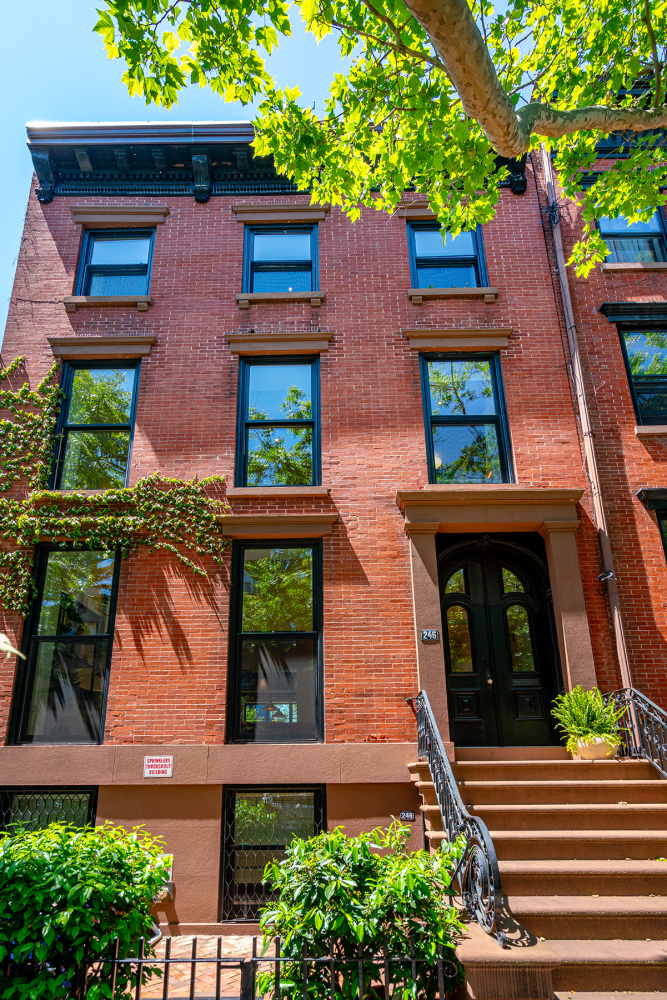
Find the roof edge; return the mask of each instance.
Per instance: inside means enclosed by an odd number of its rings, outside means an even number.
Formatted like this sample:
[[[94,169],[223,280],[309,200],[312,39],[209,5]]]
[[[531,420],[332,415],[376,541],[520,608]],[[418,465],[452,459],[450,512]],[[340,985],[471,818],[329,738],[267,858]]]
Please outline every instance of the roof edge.
[[[26,126],[29,146],[70,145],[74,143],[84,143],[88,145],[116,143],[144,144],[159,143],[187,144],[201,142],[250,143],[255,137],[254,127],[251,121],[150,122],[29,122]]]

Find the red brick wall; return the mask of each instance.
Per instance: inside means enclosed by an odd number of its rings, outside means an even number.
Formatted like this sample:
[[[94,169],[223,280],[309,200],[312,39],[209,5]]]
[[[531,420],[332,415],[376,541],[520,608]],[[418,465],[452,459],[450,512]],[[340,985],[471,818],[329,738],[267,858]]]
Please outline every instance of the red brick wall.
[[[605,272],[597,265],[586,278],[577,278],[572,267],[568,270],[580,348],[614,559],[631,670],[635,686],[664,707],[667,703],[667,565],[656,520],[635,497],[641,486],[666,486],[667,441],[659,438],[639,440],[634,431],[636,421],[617,329],[599,310],[603,302],[666,301],[667,275],[659,272]],[[574,203],[565,200],[561,214],[566,260],[582,230]],[[607,161],[597,165],[595,169],[609,169],[614,164]]]
[[[504,191],[496,220],[483,228],[490,282],[501,290],[498,302],[436,300],[414,307],[407,296],[410,280],[405,220],[366,210],[354,226],[334,209],[319,228],[320,286],[328,298],[319,310],[304,304],[259,306],[240,312],[234,297],[241,287],[243,229],[230,210],[233,204],[258,198],[217,197],[199,206],[190,197],[155,198],[172,212],[157,229],[151,291],[155,302],[146,314],[127,308],[85,309],[66,315],[61,299],[73,291],[80,235],[68,208],[75,203],[145,204],[146,198],[58,198],[44,206],[31,196],[3,351],[4,363],[24,353],[33,385],[53,360],[46,335],[149,332],[159,341],[142,364],[131,480],[155,471],[176,476],[223,474],[233,481],[238,360],[229,355],[225,333],[250,327],[256,330],[318,327],[334,332],[330,349],[321,360],[323,484],[331,488],[331,501],[234,501],[234,511],[337,509],[341,518],[324,544],[325,733],[328,741],[413,740],[415,724],[403,698],[416,692],[417,682],[407,542],[394,496],[398,488],[422,488],[427,476],[418,358],[401,333],[403,328],[512,326],[513,335],[501,361],[518,483],[535,486],[586,486],[549,257],[546,250],[534,178],[529,163],[527,192],[522,198]],[[133,555],[122,571],[107,720],[108,742],[223,741],[227,662],[228,568],[204,585],[163,555]],[[601,686],[617,684],[606,606],[596,580],[599,568],[588,498],[585,494],[578,541]],[[10,684],[4,687],[5,719]]]

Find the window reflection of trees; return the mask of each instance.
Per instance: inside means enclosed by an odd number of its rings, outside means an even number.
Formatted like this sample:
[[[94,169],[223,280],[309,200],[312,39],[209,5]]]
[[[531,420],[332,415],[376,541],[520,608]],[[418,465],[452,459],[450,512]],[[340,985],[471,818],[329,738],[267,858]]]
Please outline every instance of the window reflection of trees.
[[[80,428],[67,431],[60,485],[61,489],[98,489],[121,488],[125,485],[130,434],[129,429],[115,430],[107,429],[84,430]],[[67,417],[67,425],[103,424],[108,425],[130,424],[133,389],[136,369],[127,369],[78,369],[74,372]]]
[[[493,423],[481,424],[469,423],[433,424],[434,456],[437,482],[500,482],[502,478],[497,427]],[[432,417],[476,417],[496,414],[490,360],[469,359],[427,362]]]
[[[244,553],[244,564],[242,632],[296,632],[313,631],[312,547],[277,547],[268,549],[246,549]]]
[[[276,485],[308,485],[312,483],[312,426],[296,425],[292,427],[253,426],[248,428],[248,460],[247,481],[249,486]],[[312,404],[304,391],[296,386],[291,386],[281,406],[285,420],[312,420]],[[269,420],[267,413],[250,405],[248,416],[249,421]]]
[[[467,609],[459,605],[452,605],[447,610],[447,625],[450,659],[450,665],[452,672],[473,672],[473,666],[469,617]]]
[[[510,651],[513,671],[531,671],[535,670],[528,612],[524,605],[512,604],[507,607],[506,612],[507,625],[510,643]]]

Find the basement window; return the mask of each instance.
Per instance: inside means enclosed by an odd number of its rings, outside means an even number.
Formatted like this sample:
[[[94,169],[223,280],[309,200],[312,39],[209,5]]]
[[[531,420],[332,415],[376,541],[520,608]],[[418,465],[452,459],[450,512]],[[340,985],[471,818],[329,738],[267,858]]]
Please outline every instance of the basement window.
[[[263,881],[265,864],[284,859],[287,848],[294,838],[309,839],[324,830],[324,787],[318,786],[290,788],[225,788],[223,817],[222,911],[220,920],[253,921],[258,919],[262,908],[274,898],[267,883]]]
[[[155,230],[137,230],[103,231],[87,230],[84,234],[81,252],[76,294],[87,296],[124,296],[145,295],[149,293]]]
[[[14,787],[0,789],[0,830],[10,832],[20,827],[28,831],[42,829],[54,822],[65,823],[77,827],[93,826],[95,822],[98,789],[94,788],[52,787]]]

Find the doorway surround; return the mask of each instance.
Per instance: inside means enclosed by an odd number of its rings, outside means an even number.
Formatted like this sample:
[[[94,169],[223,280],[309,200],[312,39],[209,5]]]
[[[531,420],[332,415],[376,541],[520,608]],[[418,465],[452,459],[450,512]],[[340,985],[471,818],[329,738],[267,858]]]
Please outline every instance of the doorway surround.
[[[410,543],[411,571],[419,687],[426,691],[447,752],[453,757],[453,744],[450,739],[436,544],[437,533],[482,533],[539,532],[545,543],[563,677],[567,691],[580,684],[587,690],[596,686],[596,676],[576,541],[579,524],[576,507],[584,491],[578,488],[533,488],[512,484],[430,485],[420,490],[398,490],[395,499],[405,518],[404,528]],[[422,639],[422,630],[438,631],[438,640]]]

